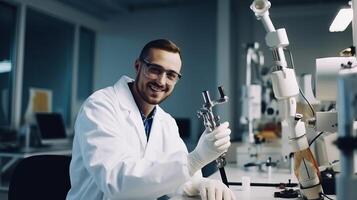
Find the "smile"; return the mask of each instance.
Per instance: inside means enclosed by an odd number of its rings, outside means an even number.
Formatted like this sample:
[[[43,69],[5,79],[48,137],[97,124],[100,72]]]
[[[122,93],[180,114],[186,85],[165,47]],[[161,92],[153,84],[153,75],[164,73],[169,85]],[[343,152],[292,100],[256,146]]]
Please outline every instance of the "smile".
[[[155,92],[164,92],[164,88],[155,86],[156,85],[151,84],[149,85],[150,89],[151,89]]]

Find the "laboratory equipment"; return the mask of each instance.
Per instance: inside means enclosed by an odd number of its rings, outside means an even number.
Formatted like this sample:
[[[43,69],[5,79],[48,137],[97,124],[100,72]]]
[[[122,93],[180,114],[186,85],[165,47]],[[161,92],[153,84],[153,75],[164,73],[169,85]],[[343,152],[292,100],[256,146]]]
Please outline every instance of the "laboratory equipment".
[[[274,94],[282,108],[281,112],[283,134],[289,133],[289,143],[294,153],[294,171],[300,185],[303,196],[308,199],[322,199],[321,195],[322,189],[319,178],[319,170],[309,147],[306,135],[305,125],[302,120],[302,115],[296,112],[297,103],[296,102],[297,95],[299,94],[299,89],[294,70],[293,68],[289,68],[285,56],[284,50],[289,44],[289,43],[285,28],[278,29],[276,30],[269,16],[269,10],[271,3],[267,0],[254,0],[250,7],[259,21],[260,20],[267,32],[265,39],[267,46],[270,47],[273,53],[274,65],[271,76]]]
[[[344,66],[352,66],[357,64],[356,57],[327,57],[325,58],[320,58],[316,59],[316,95],[318,99],[322,102],[329,102],[330,106],[323,111],[317,111],[314,120],[308,123],[311,124],[315,127],[316,132],[323,133],[323,137],[319,137],[321,138],[316,141],[315,149],[317,160],[320,166],[326,166],[333,167],[335,170],[340,171],[339,167],[339,163],[334,162],[340,159],[339,152],[337,148],[333,143],[337,138],[338,133],[338,113],[340,108],[336,105],[338,93],[338,81],[339,73]]]
[[[338,133],[339,137],[337,141],[337,145],[340,150],[340,157],[341,173],[337,175],[337,184],[336,191],[338,199],[349,200],[355,199],[357,195],[357,191],[355,187],[357,183],[357,177],[354,168],[354,153],[357,148],[356,128],[357,104],[357,91],[356,87],[357,83],[357,69],[356,64],[349,63],[346,65],[341,65],[342,69],[339,73],[338,78],[338,95],[337,104],[339,113],[338,118]],[[352,22],[353,42],[353,46],[357,47],[357,37],[356,33],[357,29],[357,0],[352,1],[353,18]]]
[[[242,89],[242,109],[241,124],[247,124],[248,130],[246,135],[248,143],[254,144],[255,140],[254,135],[254,120],[262,118],[261,117],[262,91],[261,84],[253,83],[252,78],[252,72],[257,71],[263,66],[264,62],[264,57],[262,52],[259,48],[259,43],[247,44],[246,53],[247,51],[246,58],[246,80],[245,84]]]
[[[357,139],[355,135],[356,129],[354,125],[357,115],[357,91],[356,87],[357,83],[357,69],[356,65],[344,65],[339,73],[338,82],[338,97],[337,104],[339,113],[338,118],[338,134],[337,145],[340,150],[340,158],[341,172],[337,176],[337,186],[336,191],[338,199],[349,200],[355,199],[357,195],[357,192],[355,188],[357,183],[357,177],[355,173],[354,166],[354,152],[357,148]]]
[[[222,86],[219,86],[218,89],[220,96],[220,98],[214,101],[212,101],[210,95],[208,91],[203,91],[202,94],[204,102],[201,109],[197,112],[198,117],[202,119],[205,127],[209,132],[213,130],[220,125],[220,120],[219,116],[214,114],[213,111],[213,107],[217,105],[225,103],[228,101],[228,96],[224,95],[224,90]],[[221,177],[223,183],[228,187],[228,182],[224,167],[226,164],[225,155],[223,154],[216,159],[217,166],[219,170]]]
[[[261,170],[262,165],[265,165],[268,156],[264,155],[268,152],[264,152],[263,149],[266,139],[273,139],[277,138],[279,133],[278,124],[275,122],[278,115],[277,104],[273,95],[271,82],[269,78],[269,68],[264,66],[264,56],[262,51],[258,42],[254,42],[245,44],[246,60],[246,78],[245,83],[242,87],[242,96],[241,100],[242,104],[242,112],[240,120],[241,124],[244,125],[243,141],[247,144],[246,147],[242,147],[244,152],[248,149],[247,155],[249,158],[248,162],[241,163],[242,159],[236,160],[246,168],[249,167],[257,167]],[[280,156],[277,160],[280,160]]]
[[[257,134],[257,130],[261,129],[265,130],[266,126],[270,127],[274,127],[278,113],[277,104],[275,99],[273,95],[271,82],[269,76],[269,69],[264,66],[264,56],[261,50],[258,42],[253,42],[245,45],[246,57],[246,76],[245,85],[242,86],[242,112],[240,120],[241,124],[247,124],[247,131],[243,140],[244,140],[251,144],[255,144],[257,137],[255,137]]]
[[[316,60],[316,66],[317,86],[322,85],[326,85],[323,87],[318,87],[317,92],[319,98],[323,99],[327,99],[332,101],[336,101],[336,112],[331,113],[327,112],[320,112],[325,117],[316,117],[316,119],[317,128],[324,131],[337,131],[337,135],[338,135],[336,143],[340,151],[340,155],[335,158],[340,160],[339,174],[336,175],[336,193],[338,199],[349,200],[355,199],[357,192],[354,187],[357,183],[357,176],[355,175],[354,156],[354,151],[357,147],[357,139],[355,135],[356,129],[357,106],[356,108],[357,91],[356,87],[357,83],[357,61],[355,57],[331,57],[327,58],[320,58]],[[323,153],[331,161],[331,155],[335,153],[338,150],[330,146],[331,144],[325,146],[330,148]],[[336,117],[339,122],[336,123]],[[332,127],[335,123],[337,125]]]
[[[333,167],[335,170],[340,171],[339,167],[339,163],[335,162],[340,159],[337,147],[332,143],[337,139],[338,125],[338,107],[336,107],[337,95],[338,91],[337,86],[338,74],[341,69],[341,65],[346,65],[351,62],[354,66],[356,63],[356,57],[329,57],[325,58],[320,58],[316,59],[316,96],[322,103],[326,103],[330,104],[328,107],[321,111],[316,112],[316,115],[313,121],[310,121],[309,124],[313,124],[315,128],[316,132],[323,133],[323,136],[316,140],[315,149],[317,160],[320,166],[324,166]]]

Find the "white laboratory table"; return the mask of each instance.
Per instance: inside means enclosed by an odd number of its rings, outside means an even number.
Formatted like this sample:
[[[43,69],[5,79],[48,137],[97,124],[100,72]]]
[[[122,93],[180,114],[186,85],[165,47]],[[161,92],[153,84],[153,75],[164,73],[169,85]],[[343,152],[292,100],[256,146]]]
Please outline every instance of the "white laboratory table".
[[[293,174],[291,174],[290,170],[286,169],[277,169],[273,168],[270,176],[267,171],[259,171],[255,169],[250,169],[248,172],[234,165],[227,165],[225,169],[227,176],[228,182],[241,182],[243,176],[249,177],[251,183],[288,183],[289,179],[290,179],[292,183],[297,183],[297,181]],[[274,192],[283,190],[278,188],[272,187],[261,187],[251,186],[249,190],[243,190],[243,186],[229,186],[239,200],[249,200],[253,199],[256,200],[260,200],[281,199],[279,198],[274,198]],[[209,177],[220,180],[220,175],[218,171]]]
[[[260,172],[256,170],[245,171],[243,169],[231,164],[226,166],[225,169],[227,176],[229,182],[241,182],[244,175],[250,178],[251,183],[288,183],[288,180],[291,179],[291,183],[297,183],[297,180],[294,175],[290,173],[290,170],[286,169],[273,169],[270,177],[267,171]],[[249,190],[243,190],[243,186],[229,186],[236,196],[236,200],[273,200],[278,199],[282,200],[282,198],[274,198],[274,192],[283,190],[278,188],[272,187],[261,187],[251,186]],[[219,172],[217,171],[209,177],[215,179],[221,180]],[[198,198],[175,197],[171,199],[178,200],[183,200],[200,199]],[[336,199],[335,195],[329,196],[330,198]]]

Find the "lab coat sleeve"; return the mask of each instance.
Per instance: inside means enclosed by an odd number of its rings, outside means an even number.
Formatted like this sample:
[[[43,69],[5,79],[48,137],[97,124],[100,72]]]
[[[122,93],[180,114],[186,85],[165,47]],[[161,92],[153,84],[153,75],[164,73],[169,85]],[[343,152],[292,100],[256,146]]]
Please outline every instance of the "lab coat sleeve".
[[[158,197],[162,195],[173,193],[176,189],[190,178],[187,167],[187,150],[179,150],[163,157],[159,160],[152,161],[133,156],[130,152],[131,147],[125,142],[125,134],[121,134],[121,125],[117,118],[117,113],[115,113],[115,106],[108,96],[100,99],[89,99],[82,108],[77,118],[75,129],[79,144],[81,153],[85,167],[93,178],[98,187],[108,199],[137,199],[142,198],[149,199]]]

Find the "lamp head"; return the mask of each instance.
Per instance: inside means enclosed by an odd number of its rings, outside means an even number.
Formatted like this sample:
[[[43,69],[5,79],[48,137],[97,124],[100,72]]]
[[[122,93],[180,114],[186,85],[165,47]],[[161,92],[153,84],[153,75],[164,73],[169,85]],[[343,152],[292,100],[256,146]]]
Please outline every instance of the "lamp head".
[[[271,6],[271,5],[270,1],[266,0],[254,0],[250,7],[253,12],[254,12],[256,16],[263,16],[267,11],[268,13],[268,11]]]

